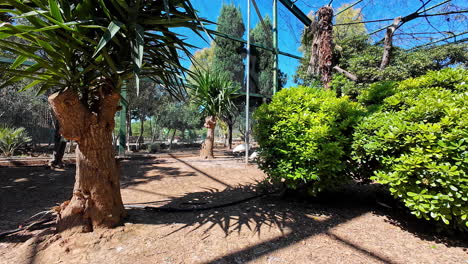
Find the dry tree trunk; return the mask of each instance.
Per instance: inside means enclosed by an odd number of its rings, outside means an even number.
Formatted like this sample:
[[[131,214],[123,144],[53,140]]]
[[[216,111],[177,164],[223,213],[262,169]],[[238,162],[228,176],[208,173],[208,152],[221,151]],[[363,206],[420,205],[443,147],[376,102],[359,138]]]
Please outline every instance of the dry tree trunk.
[[[207,132],[207,136],[202,146],[200,153],[200,157],[206,159],[210,159],[214,158],[213,152],[214,142],[215,133],[216,121],[216,117],[214,116],[210,116],[205,118],[205,122],[204,127],[208,128]]]
[[[309,74],[321,75],[321,81],[325,89],[328,90],[332,78],[333,60],[333,26],[332,22],[333,16],[333,10],[330,6],[326,6],[319,9],[317,12],[316,20],[312,23],[311,28],[313,36],[312,42],[311,55],[308,71]]]
[[[100,227],[109,228],[114,227],[120,223],[125,214],[120,192],[120,170],[114,155],[114,150],[112,146],[112,133],[114,126],[114,116],[117,110],[120,97],[118,93],[111,93],[102,97],[100,103],[100,109],[97,113],[93,113],[80,102],[78,94],[71,89],[51,95],[49,101],[60,123],[61,133],[65,138],[76,141],[78,145],[76,151],[76,174],[72,199],[63,203],[60,207],[57,229],[60,231],[69,230],[88,232]]]
[[[402,20],[402,17],[398,17],[393,20],[393,24],[387,28],[387,29],[384,41],[384,50],[380,67],[379,69],[382,70],[390,63],[391,53],[393,47],[393,43],[392,42],[394,33],[398,26]]]
[[[343,69],[337,65],[336,65],[332,68],[335,70],[340,73],[344,74],[347,78],[353,81],[357,81],[358,80],[357,76]]]

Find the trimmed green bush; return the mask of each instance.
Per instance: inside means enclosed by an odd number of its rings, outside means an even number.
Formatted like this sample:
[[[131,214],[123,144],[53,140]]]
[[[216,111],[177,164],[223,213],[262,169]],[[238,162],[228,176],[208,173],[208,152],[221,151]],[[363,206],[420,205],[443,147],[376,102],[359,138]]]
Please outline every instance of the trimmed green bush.
[[[321,191],[333,188],[347,182],[352,178],[345,172],[349,161],[351,141],[354,126],[361,117],[362,111],[358,103],[352,102],[346,97],[336,98],[334,91],[324,91],[309,87],[298,87],[289,89],[284,89],[275,95],[271,103],[262,105],[253,115],[257,122],[254,128],[254,135],[260,146],[259,167],[264,170],[273,182],[284,182],[289,188],[307,187],[310,194],[314,195]]]
[[[371,84],[366,88],[361,91],[361,92],[357,97],[358,101],[362,104],[369,107],[377,106],[383,103],[383,100],[395,93],[395,88],[398,84],[396,82],[388,81],[382,81]]]
[[[364,167],[375,170],[374,181],[388,185],[391,193],[397,198],[404,202],[414,215],[420,218],[451,224],[455,227],[468,228],[468,71],[463,69],[447,69],[436,72],[430,72],[423,76],[401,82],[398,86],[394,95],[385,99],[380,110],[366,118],[356,129],[354,136],[353,151],[354,159]]]

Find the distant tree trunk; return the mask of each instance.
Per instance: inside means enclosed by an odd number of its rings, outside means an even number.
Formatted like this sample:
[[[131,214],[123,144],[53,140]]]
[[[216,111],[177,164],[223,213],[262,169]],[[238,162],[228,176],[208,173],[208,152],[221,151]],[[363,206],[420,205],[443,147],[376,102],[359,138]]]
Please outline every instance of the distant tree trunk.
[[[152,118],[153,120],[152,116],[149,120],[150,127],[151,137],[151,144],[153,144],[155,140],[155,133],[153,125],[153,123]]]
[[[172,147],[173,142],[177,129],[174,129],[171,139],[170,138],[169,151]]]
[[[321,76],[321,81],[325,89],[328,90],[332,77],[333,59],[333,26],[332,22],[333,16],[333,9],[329,6],[319,8],[315,19],[310,27],[312,31],[313,39],[312,38],[311,56],[307,73]]]
[[[231,149],[232,149],[232,140],[233,124],[230,122],[228,122],[228,148]]]
[[[61,231],[70,229],[84,232],[88,232],[100,227],[107,228],[114,227],[120,223],[125,214],[120,191],[120,170],[112,145],[112,134],[114,127],[114,116],[117,110],[120,95],[113,92],[102,96],[98,113],[92,112],[82,104],[77,93],[70,88],[65,91],[53,94],[49,97],[49,101],[56,116],[60,123],[60,133],[67,139],[76,141],[78,145],[76,149],[76,176],[72,199],[61,204],[59,211],[57,229]]]
[[[214,158],[213,152],[214,142],[215,133],[216,121],[216,117],[214,116],[210,116],[205,118],[205,122],[204,127],[208,128],[207,129],[207,136],[203,144],[202,145],[200,153],[200,157],[206,159],[210,159]]]
[[[394,33],[398,26],[402,20],[402,17],[398,17],[393,20],[393,24],[387,28],[387,29],[384,41],[384,50],[380,67],[380,70],[383,70],[390,62],[391,56],[391,52],[393,48],[393,46],[392,42]]]
[[[139,136],[137,140],[137,147],[139,151],[141,147],[140,141],[142,140],[144,131],[144,117],[141,117],[140,120],[140,132]]]
[[[228,147],[228,131],[226,131],[223,135],[223,145],[225,148]]]
[[[227,143],[227,147],[230,149],[232,149],[232,138],[233,128],[235,121],[235,119],[233,115],[231,114],[229,115],[228,115],[224,118],[224,122],[227,124],[228,128],[226,137]]]
[[[127,136],[126,140],[127,146],[127,151],[131,151],[130,146],[130,138],[132,135],[131,118],[130,111],[127,107],[126,112],[126,122]]]
[[[171,131],[171,129],[169,128],[167,133],[166,134],[164,138],[165,141],[169,140],[169,136]]]
[[[48,163],[51,168],[59,168],[63,167],[63,158],[65,151],[67,143],[66,141],[62,140],[62,137],[60,133],[60,125],[59,121],[55,118],[54,124],[55,128],[54,139],[54,148],[52,156],[52,160]]]

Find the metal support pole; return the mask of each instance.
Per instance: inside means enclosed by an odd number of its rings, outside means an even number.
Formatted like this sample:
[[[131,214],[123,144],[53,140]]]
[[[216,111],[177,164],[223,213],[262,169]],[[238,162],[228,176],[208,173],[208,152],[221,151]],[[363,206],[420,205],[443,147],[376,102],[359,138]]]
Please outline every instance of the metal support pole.
[[[273,43],[274,55],[273,74],[273,95],[279,90],[278,69],[278,36],[277,9],[277,0],[273,0],[273,11],[272,9],[273,17]]]
[[[246,73],[246,95],[245,116],[246,121],[245,126],[246,126],[245,133],[245,143],[246,147],[245,152],[245,161],[248,165],[249,157],[249,133],[250,135],[249,127],[249,110],[250,88],[250,35],[250,0],[247,0],[247,49],[246,47],[247,52]]]
[[[125,155],[126,145],[126,120],[127,102],[126,104],[127,93],[126,82],[124,81],[121,88],[121,100],[120,105],[121,103],[122,108],[120,111],[120,118],[119,139],[119,147],[118,152],[119,156],[123,156]]]

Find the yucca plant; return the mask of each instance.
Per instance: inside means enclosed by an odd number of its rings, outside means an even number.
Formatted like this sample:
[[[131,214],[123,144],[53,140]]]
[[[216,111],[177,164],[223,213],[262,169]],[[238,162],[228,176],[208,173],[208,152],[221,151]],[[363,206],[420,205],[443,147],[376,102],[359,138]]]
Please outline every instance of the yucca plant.
[[[198,69],[191,75],[190,90],[191,100],[200,107],[202,114],[206,117],[204,126],[207,128],[207,136],[201,148],[200,155],[203,158],[213,158],[214,137],[217,120],[222,117],[222,115],[232,112],[236,107],[233,100],[237,95],[239,88],[232,83],[227,76],[222,73],[210,70],[202,70]]]
[[[170,30],[175,27],[191,28],[197,32],[204,21],[199,20],[188,0],[108,0],[9,0],[0,2],[1,11],[13,15],[13,21],[20,18],[28,22],[24,24],[14,23],[0,23],[0,48],[9,54],[16,56],[16,60],[7,72],[13,76],[1,86],[6,88],[10,84],[25,78],[32,81],[24,89],[36,88],[40,94],[51,88],[53,93],[48,99],[60,124],[63,137],[79,142],[76,152],[77,162],[76,180],[72,199],[61,206],[60,216],[58,226],[59,230],[77,227],[89,232],[97,227],[112,227],[118,225],[125,213],[120,193],[119,172],[112,146],[112,133],[114,126],[114,116],[118,108],[122,83],[132,77],[137,81],[144,76],[148,77],[168,88],[172,94],[177,95],[181,90],[181,80],[184,69],[179,62],[179,53],[188,53],[187,49],[190,45],[184,42],[181,36]],[[25,67],[21,66],[24,61],[31,61],[33,66]]]
[[[32,141],[23,127],[18,128],[4,127],[0,127],[0,150],[3,154],[3,155],[7,157],[15,155],[15,151],[26,143]]]

